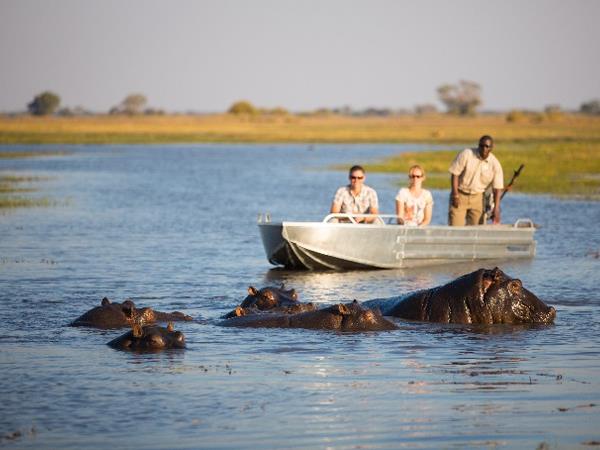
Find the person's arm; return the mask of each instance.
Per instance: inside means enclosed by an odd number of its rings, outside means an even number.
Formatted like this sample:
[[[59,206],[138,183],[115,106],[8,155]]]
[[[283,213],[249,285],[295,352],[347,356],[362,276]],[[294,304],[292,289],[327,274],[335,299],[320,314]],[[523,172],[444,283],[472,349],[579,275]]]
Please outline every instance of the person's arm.
[[[377,214],[379,213],[378,208],[379,207],[374,206],[369,209],[369,214]],[[364,223],[372,223],[377,219],[372,217],[367,217],[365,218],[364,219]],[[357,220],[358,222],[358,217]]]
[[[336,204],[335,201],[333,201],[330,209],[330,213],[339,213],[341,209],[341,204]]]
[[[375,215],[379,213],[378,202],[378,197],[376,191],[371,189],[371,193],[369,196],[369,206],[368,210],[367,210],[369,214],[375,214]],[[367,217],[365,218],[356,218],[357,222],[368,223],[373,223],[377,218]]]
[[[396,200],[396,209],[397,223],[403,225],[404,223],[404,219],[403,221],[404,215],[404,202],[400,200]]]
[[[432,203],[427,203],[424,210],[424,218],[420,225],[424,226],[429,224],[431,222],[432,214]]]
[[[458,207],[459,196],[458,192],[459,176],[457,175],[452,174],[451,177],[451,202],[453,207]]]
[[[500,207],[501,195],[504,190],[505,189],[493,189],[494,200],[493,217],[493,224],[500,224],[501,217],[500,216]]]
[[[494,199],[494,206],[492,214],[493,216],[493,224],[500,224],[501,217],[500,208],[501,197],[504,191],[504,186],[503,171],[502,167],[499,162],[496,162],[496,165],[494,177],[492,184]]]

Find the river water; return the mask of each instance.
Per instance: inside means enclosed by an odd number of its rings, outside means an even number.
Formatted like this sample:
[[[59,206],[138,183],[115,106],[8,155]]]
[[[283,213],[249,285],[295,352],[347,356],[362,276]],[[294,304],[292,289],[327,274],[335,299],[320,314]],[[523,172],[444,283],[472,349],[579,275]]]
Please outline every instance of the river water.
[[[0,171],[46,177],[38,183],[42,195],[57,200],[57,206],[0,212],[0,445],[9,448],[160,448],[427,448],[586,448],[600,441],[600,260],[599,203],[509,194],[503,203],[504,222],[530,216],[538,225],[538,254],[533,260],[499,263],[500,267],[557,310],[556,324],[548,327],[497,326],[484,329],[397,321],[401,329],[392,332],[349,334],[304,330],[236,329],[216,327],[214,321],[245,298],[247,287],[284,284],[297,289],[301,300],[325,304],[385,297],[437,285],[478,268],[480,264],[458,264],[428,269],[313,273],[275,270],[266,260],[256,225],[257,214],[269,212],[274,220],[319,220],[327,213],[334,190],[346,182],[346,172],[329,170],[331,164],[351,165],[422,147],[415,145],[177,145],[169,146],[76,146],[6,147],[2,150],[69,150],[70,155],[0,161]],[[104,345],[123,331],[101,331],[67,327],[68,323],[106,297],[119,301],[130,296],[136,303],[165,311],[177,309],[192,315],[197,321],[175,325],[186,334],[187,349],[140,355],[117,351]],[[367,183],[378,190],[382,213],[392,213],[395,193],[406,175],[367,174]],[[434,191],[434,223],[445,223],[447,192]]]

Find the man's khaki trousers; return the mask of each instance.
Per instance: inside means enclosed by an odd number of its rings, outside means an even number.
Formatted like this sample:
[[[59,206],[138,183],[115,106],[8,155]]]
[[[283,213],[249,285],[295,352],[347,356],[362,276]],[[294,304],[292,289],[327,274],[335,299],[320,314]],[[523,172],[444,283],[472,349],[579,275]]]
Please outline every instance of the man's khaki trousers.
[[[466,194],[459,191],[458,194],[458,207],[452,206],[452,200],[450,197],[450,201],[448,217],[448,224],[452,226],[464,226],[466,217],[466,225],[476,225],[480,223],[480,220],[483,213],[483,193],[473,194]]]

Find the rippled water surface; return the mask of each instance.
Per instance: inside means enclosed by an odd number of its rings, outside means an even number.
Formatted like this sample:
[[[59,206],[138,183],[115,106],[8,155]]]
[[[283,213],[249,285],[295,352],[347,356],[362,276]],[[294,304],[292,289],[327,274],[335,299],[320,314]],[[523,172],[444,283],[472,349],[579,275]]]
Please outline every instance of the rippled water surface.
[[[329,165],[361,163],[419,146],[200,145],[196,146],[113,146],[67,147],[73,152],[66,156],[0,161],[1,171],[47,177],[37,185],[59,205],[52,207],[0,212],[0,446],[19,448],[429,448],[589,448],[600,441],[600,260],[599,203],[509,194],[502,205],[504,222],[530,216],[541,228],[537,231],[538,255],[532,260],[497,264],[558,311],[555,325],[548,327],[508,327],[474,328],[398,321],[400,330],[380,333],[344,334],[304,330],[231,329],[214,326],[215,319],[244,299],[248,285],[285,284],[298,290],[301,300],[325,304],[390,296],[443,283],[480,267],[474,263],[426,269],[332,273],[293,272],[273,269],[266,260],[256,225],[257,213],[270,212],[274,220],[319,220],[327,213],[334,190],[346,181],[346,173],[328,170]],[[123,331],[101,331],[67,327],[68,322],[99,303],[104,296],[120,301],[127,297],[160,310],[183,310],[197,320],[176,325],[187,337],[187,350],[132,355],[104,345]],[[392,212],[395,193],[405,176],[368,174],[367,184],[378,189],[382,212]],[[434,191],[434,223],[445,223],[447,191]]]

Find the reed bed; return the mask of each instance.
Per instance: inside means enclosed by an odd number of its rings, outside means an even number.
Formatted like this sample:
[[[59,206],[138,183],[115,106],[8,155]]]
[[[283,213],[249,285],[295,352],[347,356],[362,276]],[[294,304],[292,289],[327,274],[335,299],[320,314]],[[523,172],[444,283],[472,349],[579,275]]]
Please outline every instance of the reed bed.
[[[40,198],[25,197],[21,194],[35,192],[38,190],[34,183],[48,180],[48,177],[30,176],[26,176],[4,173],[0,175],[0,209],[4,209],[26,207],[45,207],[53,205],[57,203],[46,197]],[[0,152],[0,160],[3,156]]]
[[[240,116],[221,114],[204,116],[182,115],[152,116],[98,116],[64,117],[0,116],[0,143],[105,143],[139,143],[246,142],[368,143],[427,142],[433,143],[474,142],[481,134],[490,134],[506,142],[533,140],[537,141],[562,140],[600,139],[600,118],[573,114],[566,114],[554,119],[508,122],[504,115],[485,115],[473,117],[459,117],[443,115],[377,117],[327,116],[272,115]]]

